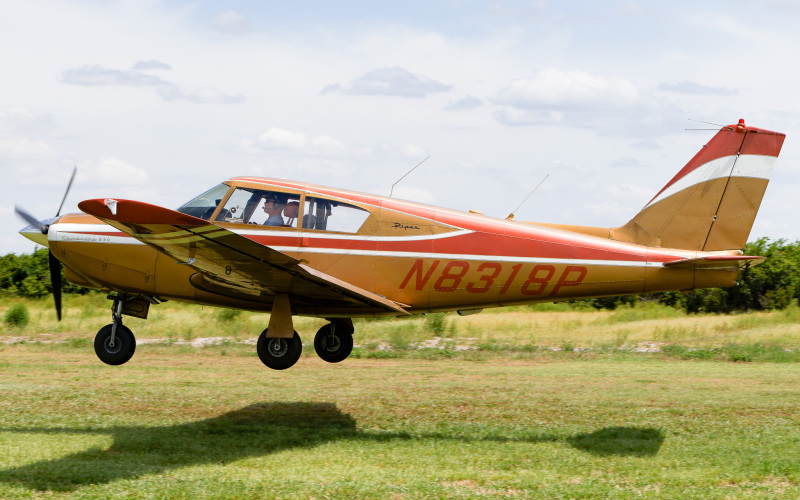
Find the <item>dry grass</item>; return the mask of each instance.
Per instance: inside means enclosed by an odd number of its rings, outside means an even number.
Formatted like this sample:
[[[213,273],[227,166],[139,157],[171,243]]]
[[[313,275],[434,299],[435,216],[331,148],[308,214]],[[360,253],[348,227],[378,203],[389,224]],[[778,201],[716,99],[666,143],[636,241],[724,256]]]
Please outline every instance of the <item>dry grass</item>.
[[[487,310],[480,314],[463,317],[452,314],[376,320],[356,320],[355,343],[366,347],[381,345],[402,349],[420,344],[436,337],[449,339],[453,346],[522,346],[591,348],[630,347],[651,343],[662,344],[679,344],[690,347],[717,347],[729,344],[767,344],[789,349],[800,349],[800,308],[793,306],[786,310],[728,315],[689,315],[665,306],[646,304],[633,308],[623,308],[616,311],[571,310],[566,306],[547,307],[537,306]],[[186,341],[210,337],[225,337],[235,342],[255,339],[268,323],[270,315],[263,313],[230,314],[228,310],[169,302],[152,307],[149,320],[126,318],[125,322],[139,339],[160,339],[167,342]],[[99,328],[110,322],[110,302],[102,294],[82,297],[67,297],[64,304],[64,320],[57,323],[50,301],[24,301],[30,311],[30,323],[24,329],[0,324],[0,340],[46,341],[83,339],[91,340]],[[316,330],[326,322],[322,319],[296,317],[294,326],[306,343],[310,343]],[[0,303],[0,317],[16,302],[7,300]]]

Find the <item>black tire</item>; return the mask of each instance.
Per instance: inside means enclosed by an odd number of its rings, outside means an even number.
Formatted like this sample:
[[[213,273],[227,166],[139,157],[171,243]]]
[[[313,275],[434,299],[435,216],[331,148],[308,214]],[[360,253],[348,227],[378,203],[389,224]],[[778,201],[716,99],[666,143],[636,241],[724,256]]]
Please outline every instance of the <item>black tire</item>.
[[[315,350],[318,356],[325,361],[331,363],[337,363],[342,361],[348,357],[351,353],[353,348],[353,338],[351,334],[342,332],[343,328],[337,328],[331,336],[332,325],[329,323],[320,328],[315,336],[314,343]]]
[[[135,351],[136,343],[134,336],[130,329],[121,324],[117,326],[115,334],[115,341],[113,346],[110,345],[111,335],[113,325],[109,324],[100,329],[95,338],[94,343],[94,347],[96,354],[100,360],[109,365],[120,365],[126,363],[133,355]]]
[[[263,364],[272,369],[281,370],[289,368],[297,362],[302,352],[302,342],[296,331],[291,339],[281,338],[266,338],[267,330],[265,329],[258,338],[257,345],[257,352],[259,357]]]

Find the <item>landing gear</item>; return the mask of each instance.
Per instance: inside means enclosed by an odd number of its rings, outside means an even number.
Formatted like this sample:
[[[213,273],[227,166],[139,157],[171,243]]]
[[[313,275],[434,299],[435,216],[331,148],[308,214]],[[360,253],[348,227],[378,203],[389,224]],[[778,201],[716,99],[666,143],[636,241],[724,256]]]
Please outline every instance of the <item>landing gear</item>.
[[[319,357],[325,361],[331,363],[337,363],[342,361],[348,357],[351,353],[353,348],[353,340],[352,333],[348,332],[343,326],[335,323],[329,323],[320,328],[316,334],[314,341],[314,348]]]
[[[268,329],[265,329],[258,338],[257,345],[257,352],[260,359],[267,367],[277,370],[281,370],[289,368],[295,364],[301,355],[302,349],[302,343],[299,336],[295,331],[292,338],[268,338],[266,336]]]
[[[109,324],[100,329],[95,338],[94,343],[95,352],[99,359],[105,363],[111,365],[121,365],[128,361],[133,355],[135,351],[135,338],[131,330],[123,325],[118,325],[112,337],[113,324]]]
[[[112,324],[107,325],[100,329],[95,338],[94,343],[94,347],[96,354],[100,360],[109,365],[121,365],[128,361],[134,354],[136,345],[135,338],[130,329],[122,325],[122,301],[120,297],[115,297],[112,309]]]

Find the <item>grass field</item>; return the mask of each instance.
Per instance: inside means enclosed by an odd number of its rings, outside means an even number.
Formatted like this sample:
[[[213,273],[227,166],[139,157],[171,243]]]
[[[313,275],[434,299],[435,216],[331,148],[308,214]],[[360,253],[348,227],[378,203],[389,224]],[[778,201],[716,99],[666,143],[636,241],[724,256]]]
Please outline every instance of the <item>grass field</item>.
[[[724,357],[680,356],[678,351],[639,353],[621,348],[647,343],[679,347],[691,353],[722,352],[728,345],[793,353],[799,338],[796,309],[768,314],[688,317],[665,308],[644,307],[613,312],[520,309],[460,318],[447,316],[358,323],[359,356],[333,366],[307,354],[289,371],[266,370],[245,341],[254,337],[265,322],[263,315],[228,315],[214,309],[171,305],[146,321],[128,321],[139,339],[168,339],[162,343],[142,344],[129,364],[112,368],[97,361],[88,339],[108,320],[105,300],[69,299],[65,321],[58,325],[49,316],[48,303],[28,303],[32,322],[22,329],[3,326],[0,359],[0,498],[800,498],[800,364],[790,357],[774,362],[733,362]],[[475,350],[420,349],[418,343],[437,336]],[[213,331],[232,340],[200,349],[178,342],[211,335]],[[305,319],[296,323],[307,344],[319,322]],[[399,357],[377,355],[384,352],[400,353]]]

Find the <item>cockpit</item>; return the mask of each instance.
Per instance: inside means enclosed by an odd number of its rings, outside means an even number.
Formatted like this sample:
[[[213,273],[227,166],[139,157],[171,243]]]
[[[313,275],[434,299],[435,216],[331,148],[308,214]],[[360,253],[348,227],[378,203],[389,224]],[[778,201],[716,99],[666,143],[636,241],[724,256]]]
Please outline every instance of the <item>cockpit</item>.
[[[301,228],[305,229],[351,233],[357,233],[369,216],[371,212],[357,206],[332,199],[308,195],[302,192],[296,193],[250,187],[239,187],[221,184],[200,195],[178,208],[179,212],[217,223],[258,225],[279,228]]]

